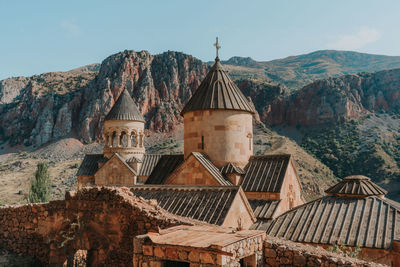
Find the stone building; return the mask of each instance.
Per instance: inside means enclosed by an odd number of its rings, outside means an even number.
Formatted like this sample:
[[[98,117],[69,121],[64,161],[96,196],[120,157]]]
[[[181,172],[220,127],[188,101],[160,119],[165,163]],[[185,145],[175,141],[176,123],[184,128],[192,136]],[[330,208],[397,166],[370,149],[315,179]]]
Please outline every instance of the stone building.
[[[105,141],[103,150],[103,154],[92,154],[86,155],[77,173],[77,180],[78,188],[85,186],[96,185],[119,186],[132,186],[141,181],[146,180],[160,157],[160,155],[145,154],[144,141],[144,126],[145,122],[143,117],[127,90],[124,90],[110,111],[105,117],[104,128],[104,136]]]
[[[105,142],[103,154],[86,155],[78,172],[78,188],[94,185],[103,186],[136,186],[140,184],[157,185],[160,191],[163,185],[168,185],[168,190],[163,191],[163,195],[174,195],[182,192],[182,186],[207,187],[207,189],[201,189],[203,193],[209,191],[212,185],[228,192],[230,188],[241,186],[242,201],[233,205],[233,211],[243,217],[234,219],[230,224],[240,222],[247,228],[266,229],[272,219],[293,207],[304,203],[301,193],[301,185],[294,165],[290,155],[275,155],[253,156],[253,120],[254,108],[240,90],[230,78],[217,57],[213,65],[202,82],[182,110],[181,114],[184,120],[184,155],[154,155],[146,154],[143,144],[144,119],[126,89],[122,92],[115,104],[105,118],[104,128]],[[144,194],[144,198],[154,197],[154,195]],[[185,207],[190,203],[182,203]],[[227,196],[222,196],[227,202]]]
[[[181,112],[184,120],[184,153],[176,155],[158,155],[146,154],[143,144],[144,119],[127,91],[123,91],[114,106],[105,118],[105,144],[103,154],[86,156],[78,172],[78,186],[127,186],[133,195],[149,201],[172,214],[220,227],[240,230],[247,240],[251,240],[251,236],[261,230],[269,235],[304,243],[315,244],[327,247],[338,243],[353,247],[360,245],[362,249],[360,256],[368,260],[390,263],[398,256],[398,249],[394,253],[392,248],[400,244],[395,240],[400,237],[399,218],[400,204],[384,198],[386,192],[364,177],[349,177],[326,191],[327,196],[305,204],[301,194],[302,188],[292,157],[287,154],[253,156],[253,120],[254,108],[229,77],[217,57],[205,78]],[[203,251],[223,243],[224,238],[231,238],[232,243],[227,242],[226,247],[234,244],[237,237],[211,228],[185,229],[148,234],[146,238],[136,238],[142,252],[136,254],[137,260],[149,258],[157,263],[156,250],[163,255],[162,262],[173,260],[166,254],[170,246],[181,247],[181,251]],[[207,254],[208,260],[206,264],[233,266],[240,264],[239,260],[246,261],[250,267],[259,264],[258,250],[251,250],[251,255],[243,254],[240,258],[231,259],[224,254],[224,245],[220,245],[219,249]],[[207,240],[200,247],[196,247],[196,235],[208,232],[221,238],[220,242]],[[184,233],[187,239],[181,240],[178,233]],[[275,261],[274,255],[270,255],[270,261]],[[187,258],[185,262],[197,262]]]
[[[393,250],[397,246],[400,235],[400,203],[385,198],[386,191],[375,184],[368,177],[357,175],[346,177],[340,182],[325,191],[327,195],[318,199],[297,207],[277,217],[266,231],[268,235],[279,237],[298,242],[328,247],[336,244],[351,247],[360,247],[359,258],[366,260],[390,265],[393,260]]]

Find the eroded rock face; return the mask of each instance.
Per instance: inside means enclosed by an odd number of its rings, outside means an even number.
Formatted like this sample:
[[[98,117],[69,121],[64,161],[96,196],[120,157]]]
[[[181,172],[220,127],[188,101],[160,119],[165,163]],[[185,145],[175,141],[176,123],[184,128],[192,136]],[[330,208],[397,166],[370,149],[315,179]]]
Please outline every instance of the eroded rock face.
[[[177,52],[168,52],[154,56],[145,51],[139,52],[125,51],[106,58],[102,63],[99,70],[92,68],[82,68],[68,72],[48,73],[27,78],[23,77],[7,79],[0,82],[0,139],[7,140],[13,145],[22,144],[39,146],[50,141],[64,137],[76,137],[86,142],[102,139],[103,119],[115,102],[121,92],[126,88],[131,94],[145,118],[147,123],[146,127],[155,131],[172,131],[182,120],[179,112],[206,74],[208,66],[196,58]]]
[[[83,106],[80,115],[81,122],[79,135],[84,141],[89,142],[101,138],[102,132],[103,117],[111,109],[119,95],[124,89],[128,89],[145,118],[146,122],[146,128],[156,131],[172,131],[178,123],[183,122],[179,112],[206,74],[208,66],[191,56],[176,52],[168,52],[153,56],[146,52],[125,51],[109,57],[103,61],[98,75],[91,85],[87,88],[84,94]]]
[[[269,125],[297,125],[310,126],[339,120],[343,118],[348,119],[357,119],[370,112],[385,111],[395,113],[399,113],[400,103],[400,69],[395,69],[373,73],[354,75],[348,75],[336,78],[331,78],[317,81],[304,87],[289,97],[282,97],[276,100],[271,104],[265,117],[265,119]]]

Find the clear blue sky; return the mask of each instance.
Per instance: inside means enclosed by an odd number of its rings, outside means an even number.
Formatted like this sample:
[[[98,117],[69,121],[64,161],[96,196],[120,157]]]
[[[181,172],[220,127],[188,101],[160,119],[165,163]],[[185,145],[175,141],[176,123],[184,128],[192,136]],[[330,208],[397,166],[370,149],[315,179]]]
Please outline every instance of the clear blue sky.
[[[400,1],[338,0],[278,0],[274,1],[260,0],[228,0],[175,1],[171,0],[149,1],[91,1],[87,0],[75,1],[70,0],[66,1],[17,0],[13,1],[0,0],[0,79],[13,76],[40,74],[44,72],[66,70],[92,63],[100,62],[107,56],[126,49],[147,50],[151,53],[159,53],[169,50],[181,51],[206,61],[211,60],[216,56],[212,45],[215,40],[215,36],[219,36],[222,47],[220,54],[221,59],[227,59],[233,56],[249,56],[257,60],[270,60],[325,49],[351,50],[370,53],[393,55],[400,55]]]

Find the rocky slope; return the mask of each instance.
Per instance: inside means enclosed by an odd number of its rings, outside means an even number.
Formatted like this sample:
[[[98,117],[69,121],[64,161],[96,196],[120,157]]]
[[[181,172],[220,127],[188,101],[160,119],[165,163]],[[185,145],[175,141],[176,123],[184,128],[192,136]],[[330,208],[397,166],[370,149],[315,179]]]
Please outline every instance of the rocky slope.
[[[261,118],[281,133],[296,139],[306,150],[314,155],[334,171],[335,176],[342,177],[352,174],[363,174],[369,176],[374,180],[390,191],[389,196],[395,199],[400,199],[399,181],[400,171],[400,69],[345,76],[320,80],[306,86],[291,95],[274,100]]]
[[[323,50],[296,56],[291,56],[286,58],[263,62],[254,60],[249,58],[234,57],[222,63],[228,64],[233,76],[254,78],[272,81],[275,83],[283,84],[291,90],[297,90],[308,84],[320,79],[362,72],[372,72],[389,69],[400,68],[400,57],[367,54],[348,51]]]
[[[39,146],[53,140],[65,137],[76,137],[85,142],[90,142],[101,139],[104,115],[110,110],[119,94],[126,88],[130,91],[146,119],[148,129],[156,131],[171,131],[181,120],[179,113],[184,103],[191,95],[205,76],[208,66],[191,56],[175,52],[168,52],[154,56],[146,52],[125,51],[109,57],[102,62],[98,72],[92,68],[83,68],[64,73],[49,73],[27,78],[22,77],[3,80],[0,86],[0,139],[12,145],[21,144]]]

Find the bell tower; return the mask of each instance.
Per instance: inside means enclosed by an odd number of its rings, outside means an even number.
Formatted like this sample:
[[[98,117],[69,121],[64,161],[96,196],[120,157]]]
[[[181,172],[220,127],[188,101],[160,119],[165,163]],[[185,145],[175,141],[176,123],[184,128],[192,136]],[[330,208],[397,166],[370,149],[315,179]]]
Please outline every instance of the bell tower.
[[[137,159],[140,163],[145,153],[144,142],[144,119],[126,88],[120,95],[118,99],[110,111],[105,117],[104,128],[105,144],[103,149],[103,153],[105,157],[109,158],[116,153],[117,153],[126,160],[133,161]]]
[[[256,112],[241,91],[231,80],[221,64],[218,55],[218,51],[221,47],[218,42],[218,37],[214,45],[216,48],[216,54],[215,62],[208,73],[191,98],[182,110],[181,114],[184,118],[184,152],[185,158],[192,152],[204,152],[218,168],[231,163],[243,168],[253,154],[253,142],[252,115]]]

